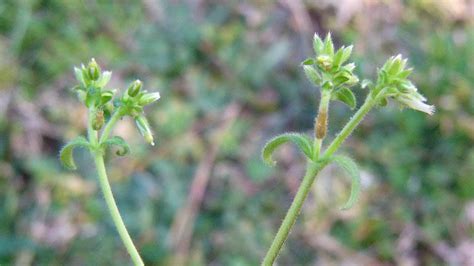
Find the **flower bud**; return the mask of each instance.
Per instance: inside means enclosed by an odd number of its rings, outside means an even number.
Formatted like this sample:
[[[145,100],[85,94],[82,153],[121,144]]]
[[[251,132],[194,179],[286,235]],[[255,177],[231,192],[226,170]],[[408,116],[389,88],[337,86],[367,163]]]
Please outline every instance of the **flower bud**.
[[[325,70],[329,70],[331,68],[333,61],[331,57],[327,55],[321,55],[316,58],[317,63],[321,68]]]
[[[94,81],[99,79],[101,70],[99,65],[97,63],[94,58],[92,58],[88,65],[87,70],[89,78]]]
[[[127,90],[127,94],[132,97],[136,96],[140,91],[142,87],[142,82],[139,80],[135,80],[129,87]]]
[[[160,95],[159,92],[155,92],[153,93],[147,93],[141,96],[140,100],[139,101],[139,105],[144,106],[152,103],[160,99]]]
[[[137,116],[139,117],[135,118],[135,121],[140,133],[144,137],[145,141],[153,146],[155,145],[153,137],[149,124],[147,120],[144,116]]]

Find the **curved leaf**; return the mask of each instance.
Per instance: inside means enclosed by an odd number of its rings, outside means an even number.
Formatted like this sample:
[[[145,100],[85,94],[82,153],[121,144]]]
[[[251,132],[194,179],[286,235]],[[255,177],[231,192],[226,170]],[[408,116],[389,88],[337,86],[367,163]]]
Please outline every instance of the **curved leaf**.
[[[280,135],[273,138],[267,142],[262,151],[262,157],[265,163],[269,165],[273,166],[277,163],[272,160],[272,155],[275,150],[280,146],[285,143],[289,141],[294,142],[308,158],[311,159],[313,154],[313,148],[309,139],[304,135],[297,133],[287,133]]]
[[[112,146],[114,145],[119,146],[119,148],[116,153],[119,156],[123,156],[129,153],[130,152],[130,148],[129,146],[122,137],[116,136],[115,136],[108,139],[101,144],[102,147],[105,148],[108,146]]]
[[[77,168],[74,161],[73,154],[74,148],[79,147],[89,147],[90,145],[86,138],[80,136],[66,144],[61,150],[60,153],[60,160],[63,165],[67,168],[73,170],[77,169]]]
[[[345,204],[340,209],[347,209],[351,208],[358,199],[360,191],[360,187],[361,183],[360,174],[356,163],[350,158],[345,156],[339,155],[334,155],[330,160],[336,163],[349,174],[352,180],[351,188],[351,192],[349,198]]]
[[[354,109],[356,106],[356,99],[352,91],[349,89],[345,87],[343,87],[341,88],[332,94],[332,98],[335,100],[338,100],[344,103],[350,107],[352,109]]]

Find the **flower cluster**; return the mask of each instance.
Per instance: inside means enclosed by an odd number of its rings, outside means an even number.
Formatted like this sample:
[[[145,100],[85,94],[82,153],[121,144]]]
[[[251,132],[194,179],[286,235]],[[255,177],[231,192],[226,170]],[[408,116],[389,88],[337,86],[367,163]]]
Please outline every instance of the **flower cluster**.
[[[122,96],[114,99],[114,95],[116,94],[117,90],[106,90],[105,87],[110,80],[112,72],[108,71],[102,71],[100,67],[94,59],[91,59],[87,66],[75,67],[74,69],[76,77],[79,83],[74,89],[78,95],[79,99],[88,107],[92,114],[91,124],[94,130],[100,130],[105,123],[106,119],[110,119],[114,111],[117,117],[130,116],[134,119],[139,131],[148,143],[154,145],[153,136],[148,121],[145,116],[143,110],[144,106],[148,105],[156,101],[160,98],[159,92],[148,92],[142,89],[142,82],[139,80],[132,82]]]
[[[97,63],[93,57],[86,68],[82,63],[80,68],[74,67],[75,76],[79,83],[80,84],[73,88],[76,92],[81,102],[82,102],[89,108],[99,108],[105,106],[113,97],[116,91],[110,90],[102,90],[107,84],[110,80],[112,72],[108,71],[102,72],[100,67]]]
[[[426,103],[427,99],[419,93],[416,87],[408,78],[413,69],[411,68],[406,68],[407,59],[403,59],[401,55],[390,57],[379,71],[377,82],[375,87],[376,93],[383,91],[383,96],[380,101],[380,105],[386,105],[388,98],[392,98],[396,101],[403,107],[408,107],[431,115],[435,112],[435,107]]]
[[[154,146],[154,142],[151,130],[148,121],[145,116],[143,110],[144,106],[148,105],[156,101],[160,98],[159,92],[154,92],[150,93],[145,90],[142,90],[142,82],[139,80],[135,80],[128,88],[121,98],[114,100],[114,106],[118,108],[121,116],[129,115],[134,119],[136,124],[139,131],[148,143]]]
[[[355,98],[352,92],[348,88],[356,85],[359,81],[358,77],[353,72],[355,65],[354,63],[349,63],[345,64],[351,55],[353,46],[344,47],[344,46],[335,51],[330,32],[323,41],[317,34],[314,35],[313,42],[313,46],[316,56],[313,58],[308,58],[302,63],[305,73],[308,78],[314,85],[319,87],[323,90],[330,91],[333,100],[339,100],[347,104],[352,108],[355,108]]]

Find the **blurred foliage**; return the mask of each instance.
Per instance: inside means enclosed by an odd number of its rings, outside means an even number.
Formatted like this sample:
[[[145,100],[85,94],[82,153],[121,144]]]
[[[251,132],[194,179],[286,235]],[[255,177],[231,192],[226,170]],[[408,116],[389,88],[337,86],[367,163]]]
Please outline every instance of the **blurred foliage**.
[[[353,210],[342,212],[338,209],[349,189],[341,172],[329,168],[316,183],[313,196],[307,203],[300,222],[293,231],[280,259],[281,265],[343,263],[374,263],[473,264],[474,234],[474,30],[472,1],[278,1],[229,1],[223,4],[218,1],[110,1],[4,0],[0,5],[0,264],[76,264],[97,265],[122,264],[129,261],[112,224],[96,182],[90,159],[85,152],[77,152],[79,173],[66,171],[58,163],[57,152],[65,142],[84,131],[85,111],[69,90],[74,81],[72,67],[94,56],[105,69],[113,69],[112,88],[123,88],[132,77],[142,77],[147,88],[155,88],[163,94],[160,103],[149,112],[152,126],[156,131],[157,147],[149,148],[136,134],[131,121],[125,119],[118,130],[132,146],[132,156],[117,159],[111,156],[108,165],[114,192],[126,223],[147,264],[165,265],[173,259],[170,230],[176,214],[183,208],[200,165],[207,162],[211,169],[203,200],[197,211],[188,256],[190,265],[256,265],[263,256],[295,192],[302,170],[302,160],[291,147],[279,153],[283,165],[278,170],[267,168],[260,160],[260,148],[276,131],[311,130],[318,94],[305,79],[299,63],[311,53],[312,34],[332,31],[339,45],[354,42],[357,62],[363,67],[356,70],[370,76],[388,56],[401,51],[415,68],[414,77],[419,88],[438,109],[432,118],[413,111],[400,112],[395,108],[374,111],[348,141],[346,151],[362,164],[365,195]],[[331,111],[330,134],[335,134],[349,116],[347,107],[336,103]],[[231,106],[238,106],[238,115],[226,126],[225,114]],[[213,148],[217,156],[206,161]],[[220,147],[222,137],[228,144]]]

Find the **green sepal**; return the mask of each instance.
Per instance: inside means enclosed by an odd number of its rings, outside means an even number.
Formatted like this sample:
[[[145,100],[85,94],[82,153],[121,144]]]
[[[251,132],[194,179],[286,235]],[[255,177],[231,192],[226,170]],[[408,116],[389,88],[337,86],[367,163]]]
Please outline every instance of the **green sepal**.
[[[324,54],[328,55],[332,57],[334,54],[334,45],[332,40],[331,33],[329,32],[326,37],[324,41],[324,49],[323,47]]]
[[[314,35],[313,42],[313,48],[316,55],[318,55],[322,53],[324,44],[321,38],[315,33]]]
[[[312,58],[308,58],[301,63],[303,65],[307,65],[311,66],[315,64],[315,60]]]
[[[356,106],[356,99],[353,92],[349,89],[345,87],[343,87],[332,93],[332,99],[334,100],[338,100],[344,103],[350,107],[352,109],[354,109]]]
[[[308,157],[311,161],[313,157],[313,147],[308,137],[302,134],[296,133],[285,133],[271,139],[271,140],[267,142],[262,151],[262,158],[264,162],[271,166],[275,166],[276,162],[272,160],[272,154],[278,147],[287,142],[290,141],[296,144],[301,151]]]
[[[74,148],[79,147],[84,147],[89,149],[90,145],[86,138],[85,138],[81,136],[69,142],[61,149],[60,154],[60,160],[63,165],[67,168],[71,170],[76,170],[77,168],[74,160],[73,155]]]
[[[127,155],[130,151],[130,147],[129,146],[122,137],[116,136],[114,136],[101,143],[101,148],[106,149],[108,145],[109,146],[113,146],[114,145],[119,146],[119,148],[116,152],[117,155],[119,156],[123,156]]]
[[[330,158],[330,162],[334,162],[340,166],[344,170],[349,174],[352,180],[351,185],[351,190],[349,198],[345,204],[340,208],[343,210],[349,209],[355,204],[359,197],[360,192],[361,180],[359,171],[356,163],[350,158],[346,156],[339,155],[335,155]]]
[[[307,65],[303,65],[304,71],[307,77],[313,85],[318,86],[319,86],[322,79],[319,73],[311,66]]]

